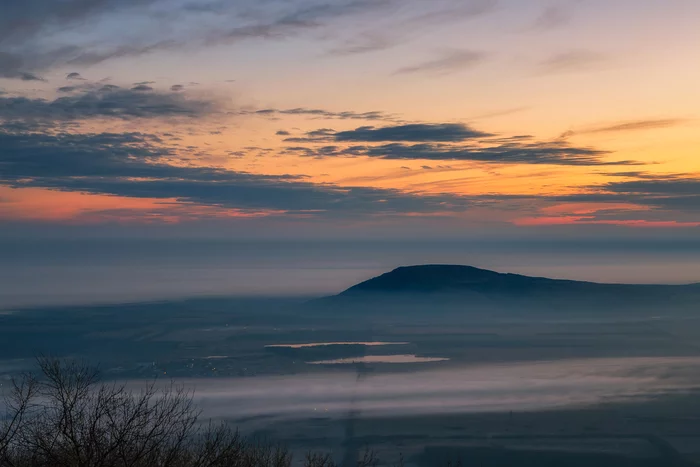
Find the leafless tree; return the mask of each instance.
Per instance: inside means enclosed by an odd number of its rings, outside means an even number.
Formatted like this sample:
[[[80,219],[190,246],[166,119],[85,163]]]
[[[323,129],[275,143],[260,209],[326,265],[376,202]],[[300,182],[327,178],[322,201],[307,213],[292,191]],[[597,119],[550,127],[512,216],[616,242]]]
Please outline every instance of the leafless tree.
[[[200,410],[194,405],[192,394],[183,387],[172,384],[160,388],[153,381],[137,392],[123,384],[99,382],[98,372],[85,363],[42,357],[38,359],[39,375],[25,374],[14,380],[4,397],[5,416],[0,415],[0,467],[292,467],[292,456],[286,449],[246,438],[225,424],[199,422]],[[330,454],[309,453],[301,464],[305,467],[339,467]],[[380,464],[373,450],[366,449],[357,461],[357,467],[376,467]],[[401,456],[398,467],[405,465]]]
[[[13,379],[11,388],[9,394],[4,396],[4,406],[6,410],[6,414],[0,422],[0,465],[11,465],[11,459],[17,455],[15,442],[22,427],[23,427],[32,407],[32,402],[36,396],[38,391],[38,384],[35,378],[30,374],[26,374],[17,380]]]
[[[171,385],[159,390],[153,382],[138,392],[133,392],[124,385],[99,383],[97,371],[82,363],[48,358],[38,358],[41,379],[28,374],[15,380],[5,402],[7,415],[0,423],[0,465],[11,467],[166,467],[289,467],[292,458],[286,450],[252,442],[225,425],[210,424],[203,426],[198,422],[200,412],[193,404],[192,394],[181,386]]]

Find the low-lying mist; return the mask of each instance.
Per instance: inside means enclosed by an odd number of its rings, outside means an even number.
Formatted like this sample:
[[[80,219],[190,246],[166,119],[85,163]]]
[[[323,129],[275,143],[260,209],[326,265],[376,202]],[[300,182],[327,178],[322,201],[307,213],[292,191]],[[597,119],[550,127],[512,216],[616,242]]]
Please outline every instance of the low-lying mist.
[[[346,416],[349,411],[359,411],[366,417],[390,415],[524,411],[536,411],[564,408],[576,408],[608,403],[645,400],[659,396],[692,391],[700,385],[700,357],[660,357],[656,358],[608,358],[466,366],[462,368],[429,369],[412,372],[376,374],[343,370],[334,372],[280,377],[259,377],[248,379],[219,379],[199,380],[188,382],[196,392],[196,398],[208,416],[219,418],[235,418],[253,416],[293,418]]]

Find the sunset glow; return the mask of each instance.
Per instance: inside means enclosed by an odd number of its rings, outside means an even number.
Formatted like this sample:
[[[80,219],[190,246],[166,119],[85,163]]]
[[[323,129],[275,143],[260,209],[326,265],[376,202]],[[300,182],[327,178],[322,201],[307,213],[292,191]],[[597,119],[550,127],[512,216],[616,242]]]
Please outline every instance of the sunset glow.
[[[527,226],[614,225],[626,227],[695,228],[700,224],[699,92],[700,64],[695,58],[700,37],[696,22],[700,5],[689,0],[519,2],[514,0],[360,1],[200,2],[195,6],[172,0],[110,1],[82,10],[57,3],[37,17],[23,18],[33,26],[16,31],[8,26],[23,17],[21,8],[0,20],[0,110],[0,219],[6,224],[195,223],[203,219],[271,218],[277,224],[305,219],[327,225],[371,223],[391,216],[398,231],[406,218],[422,217],[445,235],[458,235],[453,225],[491,229],[492,222],[513,233]],[[126,27],[132,32],[128,37],[109,33]]]

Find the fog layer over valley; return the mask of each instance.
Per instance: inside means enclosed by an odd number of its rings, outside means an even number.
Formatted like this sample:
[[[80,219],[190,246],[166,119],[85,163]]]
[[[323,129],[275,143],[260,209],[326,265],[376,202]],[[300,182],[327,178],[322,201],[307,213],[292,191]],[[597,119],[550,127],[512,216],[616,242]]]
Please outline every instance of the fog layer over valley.
[[[116,303],[182,299],[198,296],[294,296],[315,297],[335,294],[369,278],[407,264],[446,263],[468,264],[499,271],[539,276],[604,282],[647,283],[687,283],[700,281],[700,242],[693,240],[668,241],[635,239],[596,241],[560,238],[525,239],[521,242],[498,240],[409,241],[405,240],[361,241],[273,241],[101,238],[29,238],[3,240],[0,245],[0,311],[37,306]]]
[[[278,440],[300,450],[322,448],[343,454],[367,444],[389,454],[407,453],[411,465],[433,465],[422,459],[433,449],[458,449],[461,456],[480,456],[484,445],[498,453],[517,451],[606,453],[663,463],[629,465],[668,465],[669,453],[689,459],[697,455],[700,412],[700,321],[694,302],[696,287],[601,286],[586,284],[507,276],[468,267],[447,288],[409,289],[357,296],[366,284],[329,298],[216,298],[117,305],[20,309],[0,316],[0,378],[5,382],[20,371],[32,369],[36,354],[83,359],[99,365],[104,379],[126,381],[134,390],[156,377],[158,384],[180,383],[195,391],[195,399],[207,418],[228,420],[246,432]],[[608,308],[599,307],[611,290],[646,296],[647,304],[624,306],[624,297],[616,297]],[[394,278],[424,273],[426,269],[396,270],[383,278],[395,287]]]
[[[358,410],[365,417],[468,413],[529,412],[540,410],[583,408],[608,403],[650,401],[659,396],[689,394],[700,386],[700,357],[669,357],[649,358],[636,357],[506,363],[483,365],[466,365],[460,368],[438,368],[405,372],[381,372],[358,380],[356,371],[345,371],[322,374],[251,378],[247,379],[195,380],[197,394],[210,415],[231,418],[257,416],[300,418],[321,416],[345,417],[350,410]],[[365,358],[364,363],[374,362]]]

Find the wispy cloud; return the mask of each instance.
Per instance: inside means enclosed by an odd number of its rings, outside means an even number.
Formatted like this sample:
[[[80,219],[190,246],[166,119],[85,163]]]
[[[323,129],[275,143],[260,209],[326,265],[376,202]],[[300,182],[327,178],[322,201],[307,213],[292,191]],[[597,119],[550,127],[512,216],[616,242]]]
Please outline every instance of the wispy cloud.
[[[306,157],[322,158],[343,157],[364,157],[395,160],[472,161],[499,164],[546,164],[553,165],[586,166],[641,165],[637,162],[628,160],[610,161],[603,159],[607,152],[589,148],[571,146],[561,142],[528,142],[519,144],[485,146],[477,145],[457,145],[422,143],[413,145],[396,143],[373,146],[354,146],[348,147],[326,146],[317,148],[305,147],[290,147],[285,151]]]
[[[666,176],[662,175],[642,174],[638,178],[630,180],[617,180],[599,185],[587,186],[587,192],[582,193],[556,197],[557,201],[578,202],[627,203],[659,210],[669,211],[700,212],[700,176],[691,174]]]
[[[330,49],[328,53],[332,55],[340,56],[353,55],[373,52],[387,49],[399,43],[396,37],[392,38],[376,33],[365,33]]]
[[[42,121],[46,122],[88,119],[93,118],[117,118],[121,119],[171,117],[175,116],[190,117],[201,117],[221,110],[218,102],[189,97],[181,93],[165,92],[153,92],[152,88],[143,85],[130,89],[124,89],[114,85],[104,85],[86,84],[85,87],[71,86],[58,88],[60,92],[72,94],[51,100],[35,98],[0,96],[0,120]]]
[[[334,0],[274,2],[255,2],[248,0],[237,2],[216,2],[209,8],[191,8],[172,1],[150,0],[70,0],[57,2],[48,0],[35,0],[30,2],[15,2],[7,5],[0,20],[0,77],[30,80],[41,79],[38,73],[60,65],[88,66],[114,59],[139,56],[161,50],[171,50],[221,44],[230,44],[253,39],[277,40],[324,28],[332,21],[342,17],[375,13],[393,4],[396,0]],[[141,19],[158,18],[159,23],[169,24],[171,28],[157,28],[160,34],[156,35],[150,30],[144,29],[137,42],[127,42],[118,35],[95,40],[95,34],[85,34],[86,30],[94,33],[108,14],[132,15]],[[76,27],[76,36],[82,38],[72,43],[50,40],[64,28]],[[217,11],[216,20],[212,22],[211,11]]]
[[[25,69],[23,60],[19,55],[3,52],[0,48],[0,78],[18,79],[24,81],[44,81],[44,79],[38,75]]]
[[[395,190],[364,187],[342,187],[325,184],[315,184],[299,176],[253,174],[212,167],[199,167],[170,165],[167,161],[178,155],[177,151],[163,145],[159,137],[143,133],[57,134],[39,133],[0,128],[0,185],[22,188],[30,187],[137,198],[173,199],[183,202],[249,211],[282,211],[290,213],[305,213],[312,216],[357,216],[426,214],[465,211],[469,205],[469,199],[456,195],[422,195]]]
[[[567,24],[571,19],[570,5],[553,5],[546,8],[535,20],[532,25],[531,29],[541,31],[549,30],[561,27]]]
[[[324,109],[312,108],[295,108],[289,109],[263,108],[265,109],[245,110],[240,110],[233,113],[237,115],[252,115],[272,117],[279,117],[280,115],[295,116],[305,116],[315,118],[347,120],[390,121],[395,121],[398,119],[393,115],[380,111],[356,112],[358,111],[333,111]]]
[[[451,1],[443,2],[437,1],[424,4],[420,6],[429,5],[429,10],[398,18],[392,18],[392,21],[370,30],[355,34],[350,38],[333,47],[327,52],[331,55],[344,56],[375,52],[387,49],[413,41],[428,31],[445,27],[445,26],[479,17],[494,10],[497,4],[497,0],[470,0],[458,2]],[[413,11],[413,7],[406,10]]]
[[[582,71],[595,69],[608,62],[608,58],[603,54],[588,50],[572,50],[556,54],[539,63],[539,71],[546,74],[563,72]]]
[[[463,141],[469,139],[485,138],[494,135],[473,129],[467,125],[458,123],[452,124],[410,124],[378,128],[370,127],[361,127],[354,130],[337,132],[331,136],[335,141],[358,142],[408,141],[424,141],[447,142]]]
[[[577,130],[571,130],[562,134],[562,137],[570,137],[579,134],[613,133],[651,130],[667,128],[678,126],[687,123],[688,119],[676,118],[670,119],[661,119],[641,120],[621,122],[609,125]]]
[[[441,75],[452,73],[473,67],[483,62],[486,58],[486,53],[470,50],[456,50],[443,53],[441,57],[416,64],[400,68],[393,73],[396,75],[422,73]]]
[[[608,152],[588,147],[574,146],[563,140],[540,142],[528,136],[505,137],[480,131],[463,124],[404,124],[379,128],[371,127],[360,127],[354,130],[338,132],[326,128],[308,132],[304,136],[286,138],[285,142],[308,145],[288,147],[286,152],[306,157],[324,158],[343,157],[365,157],[398,160],[475,161],[502,164],[542,164],[584,166],[627,165],[641,165],[636,162],[627,160],[617,161],[607,161]],[[371,143],[360,145],[345,145],[349,143]]]

